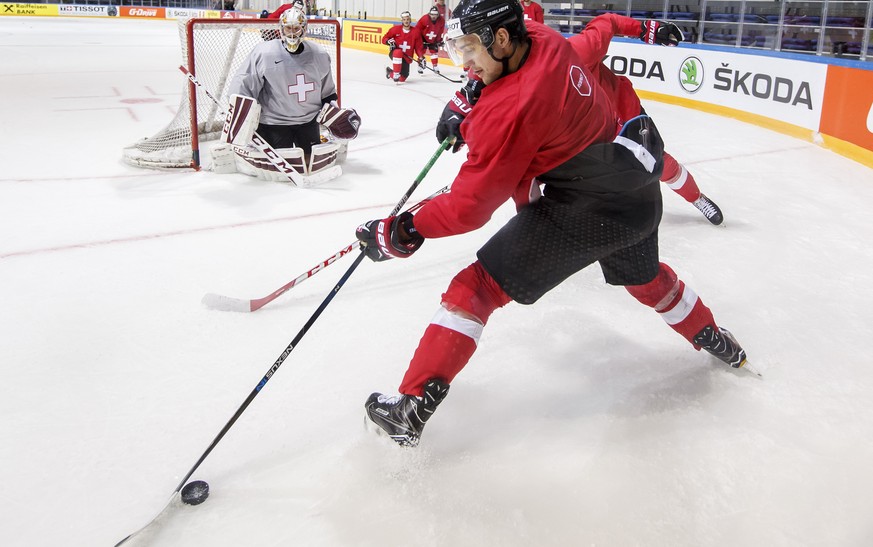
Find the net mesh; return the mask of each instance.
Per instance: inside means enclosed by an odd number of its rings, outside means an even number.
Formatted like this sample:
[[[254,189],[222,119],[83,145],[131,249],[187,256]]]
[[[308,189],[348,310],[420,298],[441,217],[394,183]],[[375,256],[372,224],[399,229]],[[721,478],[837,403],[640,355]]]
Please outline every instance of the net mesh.
[[[200,143],[217,139],[221,133],[231,80],[246,60],[254,47],[261,42],[279,38],[278,21],[262,19],[236,19],[232,20],[180,20],[178,26],[182,48],[182,64],[197,77],[203,87],[196,86],[192,97],[188,80],[184,78],[184,86],[179,107],[172,121],[162,130],[123,149],[123,160],[134,166],[153,168],[172,168],[199,167],[198,155],[192,136],[195,126]],[[340,94],[339,25],[335,20],[313,20],[308,21],[306,39],[321,45],[330,55],[333,75]],[[206,95],[207,90],[219,101],[218,105]],[[192,119],[192,102],[196,110],[196,121]]]

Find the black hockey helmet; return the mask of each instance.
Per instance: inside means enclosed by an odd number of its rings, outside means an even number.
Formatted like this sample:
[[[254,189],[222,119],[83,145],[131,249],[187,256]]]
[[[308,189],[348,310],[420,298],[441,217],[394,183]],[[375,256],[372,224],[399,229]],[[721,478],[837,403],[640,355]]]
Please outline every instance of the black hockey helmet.
[[[496,31],[501,28],[505,28],[513,40],[520,41],[527,37],[527,32],[524,22],[524,12],[518,0],[461,0],[453,12],[453,17],[446,24],[446,42],[448,46],[451,41],[466,35],[474,34],[480,37],[482,45],[490,51]],[[464,64],[459,62],[453,55],[453,60],[458,64]],[[448,48],[450,56],[453,48]]]

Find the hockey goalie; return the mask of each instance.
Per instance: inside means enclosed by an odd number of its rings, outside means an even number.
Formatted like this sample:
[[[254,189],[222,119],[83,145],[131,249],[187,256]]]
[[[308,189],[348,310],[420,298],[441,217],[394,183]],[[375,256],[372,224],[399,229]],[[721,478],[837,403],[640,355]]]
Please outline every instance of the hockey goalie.
[[[337,163],[343,159],[347,142],[357,136],[361,121],[356,110],[338,107],[336,87],[331,71],[330,57],[319,44],[304,39],[307,23],[303,10],[296,4],[280,16],[280,39],[266,41],[256,46],[230,85],[230,103],[220,141],[210,149],[213,171],[220,173],[240,172],[266,180],[289,182],[306,186],[335,178],[343,172]],[[321,126],[329,132],[329,138],[322,137]]]

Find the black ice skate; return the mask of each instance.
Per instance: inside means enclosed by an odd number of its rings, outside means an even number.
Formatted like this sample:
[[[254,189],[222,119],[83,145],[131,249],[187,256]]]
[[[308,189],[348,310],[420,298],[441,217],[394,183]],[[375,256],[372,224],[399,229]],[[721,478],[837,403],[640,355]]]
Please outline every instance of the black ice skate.
[[[693,342],[712,355],[734,368],[744,368],[749,371],[760,376],[760,373],[748,364],[746,354],[733,335],[726,329],[720,327],[717,331],[710,324],[694,336]]]
[[[703,213],[706,218],[714,225],[720,225],[723,221],[723,216],[719,207],[705,195],[701,193],[699,198],[693,202],[694,206]]]
[[[402,446],[414,447],[418,444],[425,424],[445,397],[449,389],[449,385],[437,379],[431,379],[424,385],[424,397],[405,395],[388,396],[378,393],[372,393],[365,404],[366,417],[365,422],[369,429],[373,429],[380,434],[387,435],[393,440]]]

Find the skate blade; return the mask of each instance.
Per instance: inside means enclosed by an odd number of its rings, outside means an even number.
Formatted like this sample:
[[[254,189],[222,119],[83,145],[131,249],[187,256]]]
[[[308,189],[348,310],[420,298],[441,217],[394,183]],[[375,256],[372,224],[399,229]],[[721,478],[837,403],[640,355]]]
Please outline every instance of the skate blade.
[[[737,369],[744,370],[760,378],[764,377],[761,372],[761,371],[752,366],[747,360]]]
[[[407,448],[411,448],[417,446],[418,442],[412,442],[408,439],[404,437],[393,437],[387,432],[370,419],[365,408],[364,415],[364,428],[368,433],[373,434],[388,442],[392,445]]]

